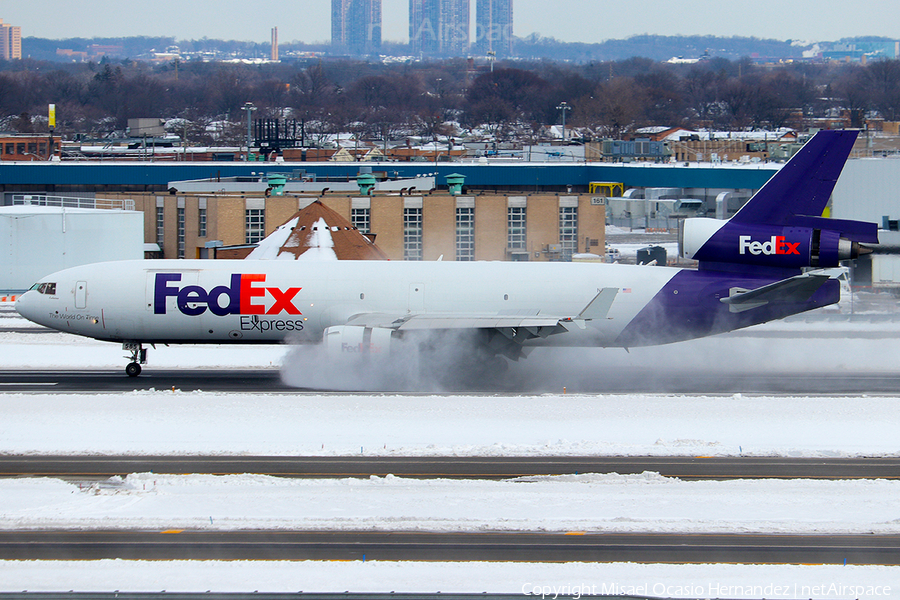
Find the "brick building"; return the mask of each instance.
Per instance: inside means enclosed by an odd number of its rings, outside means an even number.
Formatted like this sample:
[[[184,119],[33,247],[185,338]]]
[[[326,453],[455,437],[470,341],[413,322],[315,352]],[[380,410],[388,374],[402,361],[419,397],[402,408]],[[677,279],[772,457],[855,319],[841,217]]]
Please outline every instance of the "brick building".
[[[514,194],[452,195],[444,191],[426,195],[377,194],[373,196],[354,194],[298,195],[265,197],[246,194],[157,194],[151,193],[97,194],[106,198],[132,198],[136,209],[144,213],[145,242],[158,243],[164,258],[193,258],[212,257],[207,247],[213,243],[231,246],[257,243],[287,221],[299,210],[318,200],[347,220],[363,233],[376,233],[378,247],[392,260],[546,260],[570,260],[573,254],[588,252],[603,254],[605,242],[605,199],[595,195],[561,195],[550,193]]]
[[[53,156],[59,156],[59,138],[48,135],[29,135],[0,135],[0,160],[7,161],[45,161],[50,160],[50,145],[52,142]]]

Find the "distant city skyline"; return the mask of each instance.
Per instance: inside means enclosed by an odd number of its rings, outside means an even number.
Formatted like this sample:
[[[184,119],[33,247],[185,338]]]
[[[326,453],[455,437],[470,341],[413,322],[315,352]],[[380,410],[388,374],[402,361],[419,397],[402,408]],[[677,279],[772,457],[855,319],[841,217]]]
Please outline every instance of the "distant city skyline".
[[[475,49],[477,53],[486,55],[490,53],[498,57],[505,57],[514,55],[513,47],[514,25],[514,0],[476,0],[475,27],[476,34]]]
[[[348,52],[353,55],[363,55],[376,54],[381,50],[382,34],[382,0],[331,0],[331,45],[341,52]]]
[[[471,6],[469,0],[409,0],[409,31],[410,51],[414,54],[422,53],[432,55],[450,54],[459,55],[467,49],[471,36]]]
[[[514,34],[521,38],[533,33],[570,42],[596,42],[642,34],[735,36],[808,41],[828,41],[866,35],[899,38],[896,24],[898,15],[896,0],[865,0],[852,4],[836,0],[795,0],[791,2],[768,0],[740,4],[709,0],[651,1],[626,3],[603,0],[514,0]],[[156,0],[153,4],[143,3],[136,12],[131,3],[114,0],[83,0],[77,3],[62,3],[57,0],[34,0],[14,2],[0,2],[0,16],[5,23],[21,27],[22,38],[41,37],[45,38],[159,36],[187,39],[210,38],[268,43],[271,29],[278,26],[281,43],[298,42],[330,42],[330,0],[268,0],[264,3],[250,4],[233,0]],[[383,0],[383,40],[405,43],[409,35],[409,0]]]

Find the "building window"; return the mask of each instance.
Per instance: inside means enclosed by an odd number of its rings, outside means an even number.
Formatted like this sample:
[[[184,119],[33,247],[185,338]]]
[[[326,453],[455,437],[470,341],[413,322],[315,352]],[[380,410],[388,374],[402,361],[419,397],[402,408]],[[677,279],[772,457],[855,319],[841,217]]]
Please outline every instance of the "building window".
[[[157,244],[160,246],[160,250],[162,250],[164,245],[164,234],[165,230],[164,225],[164,206],[157,206],[156,213]]]
[[[358,229],[361,234],[370,233],[370,208],[351,208],[351,224]]]
[[[181,259],[185,258],[185,210],[182,206],[177,209],[177,235],[178,251],[177,257]]]
[[[404,260],[413,261],[422,261],[422,208],[404,208]]]
[[[26,153],[26,144],[21,142],[17,143],[16,144],[16,154],[19,155],[25,155]]]
[[[198,237],[207,237],[207,208],[198,208]]]
[[[526,238],[526,207],[508,207],[508,227],[507,246],[509,251],[527,251]]]
[[[5,147],[4,153],[8,155],[10,155],[14,154],[15,147],[14,143],[6,143],[4,147]]]
[[[264,209],[245,209],[245,243],[250,244],[258,243],[264,239],[265,235],[265,224]]]
[[[577,252],[578,244],[578,223],[577,206],[559,206],[559,227],[560,257],[562,260],[569,261],[572,259],[572,255]]]
[[[474,261],[474,256],[475,235],[474,233],[474,207],[456,207],[456,261]]]

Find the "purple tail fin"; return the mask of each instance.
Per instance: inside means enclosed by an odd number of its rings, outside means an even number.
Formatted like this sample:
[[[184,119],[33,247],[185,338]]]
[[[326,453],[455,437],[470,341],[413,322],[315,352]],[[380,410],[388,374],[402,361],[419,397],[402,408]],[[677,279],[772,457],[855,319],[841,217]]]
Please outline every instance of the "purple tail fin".
[[[732,218],[731,222],[746,224],[789,225],[793,221],[792,217],[800,215],[818,217],[823,213],[838,178],[858,135],[857,131],[836,130],[832,131],[820,131],[797,152],[784,167],[775,174]]]
[[[857,258],[862,250],[860,243],[877,243],[877,226],[873,223],[825,218],[821,217],[857,136],[857,131],[820,131],[745,204],[732,218],[725,222],[702,218],[685,220],[680,233],[683,255],[699,261],[701,270],[738,270],[745,273],[781,270],[781,277],[808,267],[827,268],[838,266],[841,260]]]

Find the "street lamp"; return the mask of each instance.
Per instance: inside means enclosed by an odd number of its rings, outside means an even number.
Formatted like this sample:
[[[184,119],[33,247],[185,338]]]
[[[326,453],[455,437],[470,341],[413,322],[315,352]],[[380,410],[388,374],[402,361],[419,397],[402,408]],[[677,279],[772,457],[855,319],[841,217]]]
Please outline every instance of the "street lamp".
[[[488,50],[490,51],[487,51],[487,60],[489,61],[490,67],[490,72],[493,73],[494,71],[494,62],[496,59],[496,51],[492,50]]]
[[[246,102],[242,108],[243,111],[244,109],[247,113],[247,161],[249,161],[251,142],[251,118],[252,112],[257,110],[257,107],[254,106],[252,102]]]
[[[572,109],[567,104],[564,100],[556,109],[562,111],[562,135],[563,143],[567,142],[566,141],[566,112]]]

